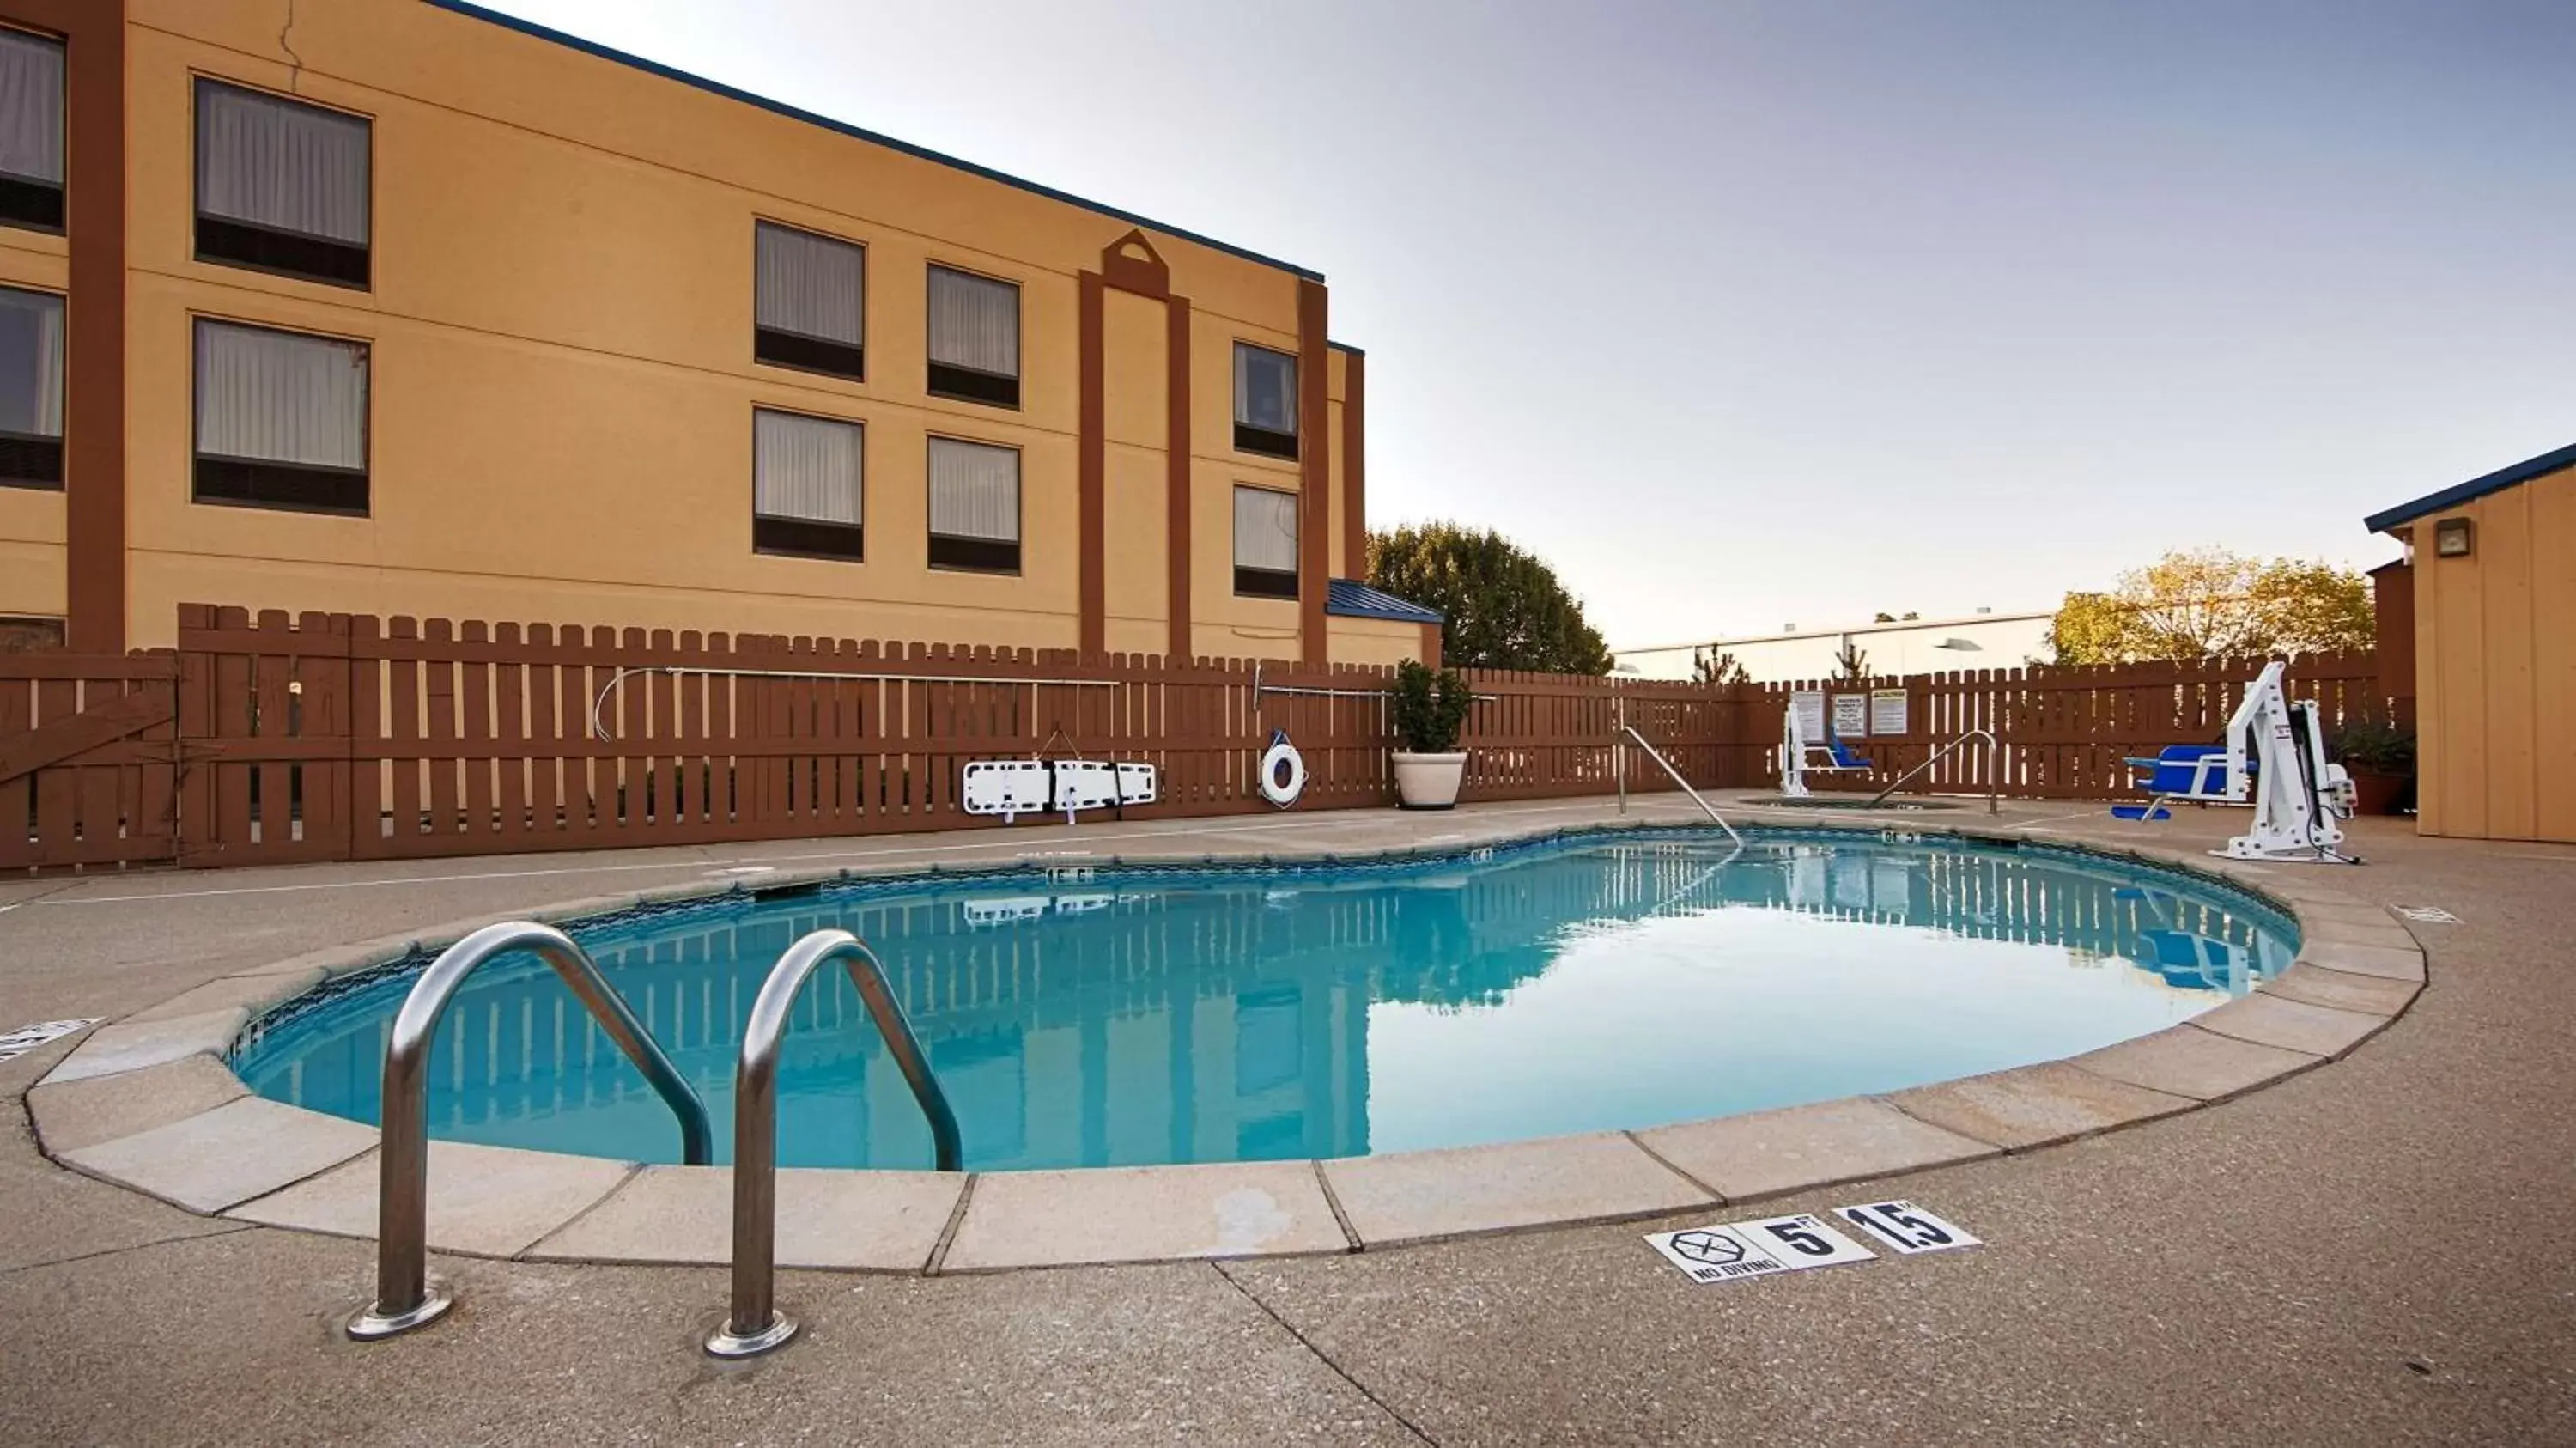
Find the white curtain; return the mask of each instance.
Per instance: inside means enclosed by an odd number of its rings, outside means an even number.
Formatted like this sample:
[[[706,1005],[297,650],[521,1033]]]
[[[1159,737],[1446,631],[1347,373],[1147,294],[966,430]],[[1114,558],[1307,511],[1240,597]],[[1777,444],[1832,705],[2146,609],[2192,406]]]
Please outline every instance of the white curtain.
[[[863,251],[859,246],[761,221],[756,228],[756,321],[758,326],[858,346],[863,342]]]
[[[198,89],[198,209],[206,215],[363,246],[369,239],[369,124],[364,120],[214,82],[201,82]]]
[[[1008,542],[1019,542],[1019,455],[1016,450],[935,437],[929,441],[929,532],[942,536]]]
[[[0,288],[0,431],[44,437],[61,437],[63,394],[63,299],[57,295]]]
[[[1235,566],[1292,573],[1297,571],[1297,496],[1292,493],[1238,485],[1234,490]]]
[[[933,266],[929,272],[929,358],[933,362],[1011,377],[1019,376],[1018,286]]]
[[[60,43],[16,31],[0,29],[0,174],[59,185],[63,179],[64,53]]]
[[[1239,342],[1235,346],[1235,421],[1270,431],[1289,434],[1297,432],[1297,388],[1296,359],[1287,354]]]
[[[755,409],[755,513],[769,517],[857,525],[863,523],[863,434],[860,425],[761,409]]]
[[[203,455],[360,470],[366,466],[367,348],[362,344],[202,320],[196,331],[197,451]]]

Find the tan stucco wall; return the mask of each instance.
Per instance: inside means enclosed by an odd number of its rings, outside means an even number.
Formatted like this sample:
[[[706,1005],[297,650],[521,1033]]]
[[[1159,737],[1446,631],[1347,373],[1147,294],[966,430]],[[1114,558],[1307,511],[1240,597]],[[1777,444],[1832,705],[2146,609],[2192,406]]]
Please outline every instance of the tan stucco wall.
[[[1328,620],[1328,635],[1332,662],[1390,666],[1422,656],[1422,624],[1332,615]]]
[[[2462,837],[2576,841],[2576,626],[2576,468],[2553,473],[2413,522],[2419,773],[2419,828],[2422,833]],[[2473,552],[2463,559],[2435,555],[2437,524],[2453,516],[2471,519]]]
[[[292,69],[278,43],[284,0],[132,0],[129,46],[129,637],[137,647],[171,642],[179,602],[1065,647],[1077,643],[1078,276],[1129,223],[467,18],[403,0],[349,0],[295,10]],[[192,260],[191,77],[203,73],[365,113],[374,123],[373,289],[361,293]],[[359,519],[191,504],[191,319],[200,315],[310,330],[371,344],[371,516]],[[1233,596],[1230,485],[1243,480],[1296,488],[1298,468],[1232,452],[1231,349],[1236,338],[1297,350],[1294,274],[1154,232],[1175,292],[1191,299],[1194,642],[1206,653],[1296,655],[1295,606]],[[1167,644],[1163,304],[1111,290],[1105,310],[1109,647],[1157,653]],[[750,416],[757,403],[866,425],[865,563],[760,556],[750,550]],[[752,226],[776,219],[866,245],[868,381],[851,383],[752,363]],[[937,259],[1022,285],[1022,408],[1017,412],[931,398],[924,389],[925,266]],[[939,433],[1022,449],[1023,575],[996,577],[931,570],[926,563],[926,438]],[[61,497],[0,491],[0,611],[60,611]],[[61,284],[60,240],[0,232],[0,278]]]

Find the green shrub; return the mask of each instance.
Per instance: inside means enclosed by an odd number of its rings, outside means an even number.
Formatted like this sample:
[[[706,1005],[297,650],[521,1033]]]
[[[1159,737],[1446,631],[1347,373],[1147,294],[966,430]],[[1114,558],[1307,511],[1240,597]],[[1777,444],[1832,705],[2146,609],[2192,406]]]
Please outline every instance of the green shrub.
[[[2376,774],[2408,776],[2415,772],[2416,739],[2413,732],[2375,721],[2363,720],[2346,725],[2332,741],[2332,755],[2350,769]]]
[[[1454,750],[1472,704],[1472,690],[1456,670],[1432,670],[1417,661],[1407,660],[1399,666],[1392,697],[1393,726],[1402,749],[1415,753],[1444,753]]]

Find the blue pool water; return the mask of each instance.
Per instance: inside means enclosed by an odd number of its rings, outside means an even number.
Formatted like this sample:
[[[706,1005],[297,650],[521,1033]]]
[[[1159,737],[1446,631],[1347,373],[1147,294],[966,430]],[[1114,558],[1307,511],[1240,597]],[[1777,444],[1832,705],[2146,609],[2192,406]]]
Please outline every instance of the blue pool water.
[[[1439,861],[1299,870],[1124,868],[885,881],[668,908],[574,930],[706,1100],[729,1161],[732,1073],[745,1013],[777,955],[805,931],[838,925],[875,945],[959,1117],[968,1167],[998,1169],[1341,1156],[1656,1124],[1886,1090],[2069,1055],[2181,1022],[2287,967],[2297,944],[2291,921],[2224,886],[2066,851],[1758,833],[1740,853],[1719,838],[1667,833],[1581,836]],[[678,1159],[670,1114],[545,967],[515,958],[490,965],[456,996],[433,1054],[428,1118],[435,1137],[656,1161]],[[823,972],[807,988],[781,1064],[780,1161],[788,1166],[928,1166],[929,1134],[844,976]],[[418,962],[293,1003],[246,1033],[234,1065],[260,1095],[353,1119],[376,1120],[384,1035]]]

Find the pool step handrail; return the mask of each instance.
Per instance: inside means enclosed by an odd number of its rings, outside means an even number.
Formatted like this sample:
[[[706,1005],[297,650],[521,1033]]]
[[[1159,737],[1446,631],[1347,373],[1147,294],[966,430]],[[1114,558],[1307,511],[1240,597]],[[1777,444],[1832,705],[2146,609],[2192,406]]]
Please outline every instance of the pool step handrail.
[[[752,1007],[736,1074],[731,1284],[728,1318],[704,1343],[708,1354],[725,1359],[749,1358],[782,1347],[798,1330],[797,1322],[776,1308],[774,1297],[776,1185],[776,1077],[782,1039],[796,998],[815,971],[836,960],[845,967],[876,1027],[930,1123],[937,1170],[959,1171],[962,1153],[956,1120],[873,950],[847,930],[825,929],[806,934],[782,955],[763,984]]]
[[[1733,843],[1741,848],[1745,843],[1733,826],[1687,781],[1673,764],[1632,725],[1622,723],[1618,728],[1660,766],[1708,817],[1722,828]],[[1622,807],[1625,802],[1625,770],[1620,771]]]
[[[1997,754],[1999,743],[1989,730],[1979,727],[1960,734],[1937,749],[1922,762],[1900,774],[1894,781],[1871,798],[1865,808],[1873,808],[1883,803],[1909,780],[1929,769],[1940,760],[1971,741],[1982,739],[1987,747],[1987,774],[1989,814],[1999,814],[1999,776]]]
[[[527,950],[549,965],[679,1119],[684,1162],[700,1166],[712,1160],[711,1124],[703,1102],[585,950],[557,928],[534,922],[516,921],[483,926],[438,954],[409,992],[392,1024],[385,1055],[380,1116],[378,1259],[376,1298],[346,1323],[347,1336],[358,1341],[377,1341],[426,1325],[443,1315],[454,1299],[428,1282],[426,1266],[428,1144],[425,1100],[427,1067],[437,1031],[450,1000],[469,976],[497,956]]]

